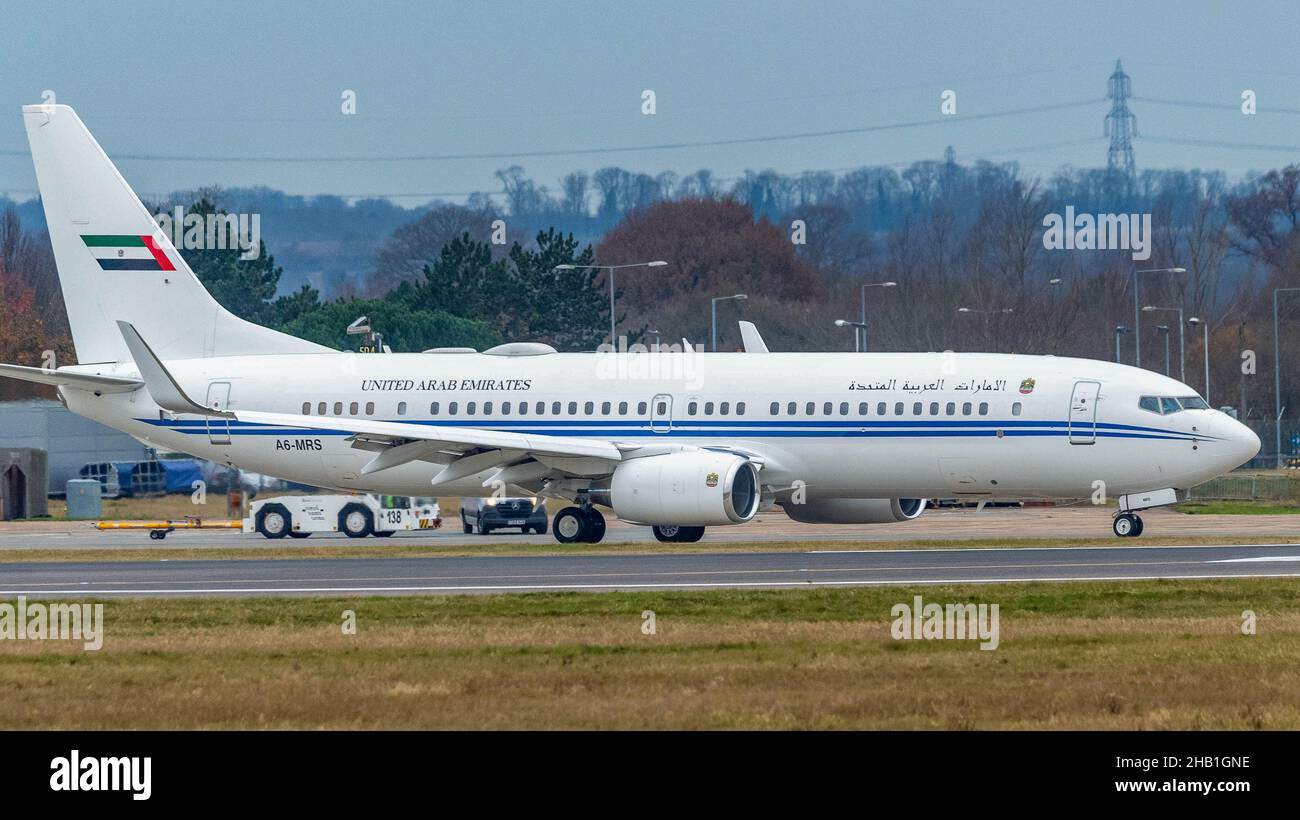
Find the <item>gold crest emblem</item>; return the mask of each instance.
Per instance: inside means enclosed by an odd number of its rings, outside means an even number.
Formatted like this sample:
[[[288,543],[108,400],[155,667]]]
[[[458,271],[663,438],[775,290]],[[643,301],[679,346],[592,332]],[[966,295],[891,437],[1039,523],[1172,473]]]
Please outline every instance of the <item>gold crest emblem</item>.
[[[717,486],[719,481],[719,475],[715,472],[709,472],[706,477],[706,483],[707,487],[712,488]]]
[[[1032,393],[1036,384],[1035,378],[1027,378],[1022,381],[1019,388],[1019,392],[1026,395]]]

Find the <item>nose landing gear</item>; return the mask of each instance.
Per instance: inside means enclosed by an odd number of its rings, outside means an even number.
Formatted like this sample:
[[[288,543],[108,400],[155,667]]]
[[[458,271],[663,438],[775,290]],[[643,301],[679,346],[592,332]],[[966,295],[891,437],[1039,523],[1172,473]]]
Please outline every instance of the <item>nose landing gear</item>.
[[[1132,512],[1126,512],[1115,516],[1112,527],[1114,534],[1121,537],[1136,537],[1141,535],[1143,530],[1143,523],[1141,517]]]

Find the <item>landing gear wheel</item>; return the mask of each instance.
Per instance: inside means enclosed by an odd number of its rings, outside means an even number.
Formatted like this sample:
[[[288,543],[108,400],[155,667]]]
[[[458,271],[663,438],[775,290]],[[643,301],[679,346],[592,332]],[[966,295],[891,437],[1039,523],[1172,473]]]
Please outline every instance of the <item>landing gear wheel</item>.
[[[373,519],[369,509],[362,505],[353,503],[344,506],[338,515],[338,529],[350,537],[357,538],[369,536],[373,531]]]
[[[1112,528],[1115,535],[1121,537],[1135,537],[1140,535],[1143,529],[1142,521],[1140,517],[1132,513],[1124,513],[1114,518]]]
[[[587,508],[583,510],[586,520],[586,529],[584,541],[590,543],[599,543],[603,538],[606,531],[606,522],[602,514],[593,508]]]
[[[587,518],[580,507],[570,506],[557,512],[552,523],[552,527],[556,540],[560,543],[571,543],[584,541],[588,530]]]
[[[657,540],[661,542],[684,543],[694,543],[699,541],[705,533],[705,527],[699,526],[666,525],[651,527]]]
[[[657,525],[652,527],[652,531],[657,540],[661,542],[674,542],[678,541],[678,533],[682,528],[676,525],[669,525],[661,526]]]
[[[701,526],[694,526],[692,527],[684,526],[679,528],[677,541],[685,543],[694,543],[701,540],[705,532],[705,527]]]

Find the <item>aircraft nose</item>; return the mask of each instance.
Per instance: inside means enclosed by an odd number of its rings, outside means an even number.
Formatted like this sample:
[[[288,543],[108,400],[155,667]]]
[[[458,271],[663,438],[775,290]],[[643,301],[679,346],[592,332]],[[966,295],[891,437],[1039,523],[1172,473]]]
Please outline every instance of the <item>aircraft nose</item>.
[[[1261,441],[1258,435],[1250,428],[1235,419],[1228,417],[1226,420],[1228,429],[1226,438],[1229,444],[1231,454],[1234,462],[1233,467],[1239,466],[1257,455],[1261,448]]]

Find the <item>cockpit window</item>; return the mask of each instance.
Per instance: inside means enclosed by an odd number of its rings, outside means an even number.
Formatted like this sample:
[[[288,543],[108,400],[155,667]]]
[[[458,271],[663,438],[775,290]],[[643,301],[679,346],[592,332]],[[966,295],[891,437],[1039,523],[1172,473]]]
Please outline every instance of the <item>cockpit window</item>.
[[[1210,409],[1208,404],[1198,396],[1182,397],[1178,398],[1168,397],[1142,396],[1139,400],[1139,408],[1157,414],[1172,414],[1184,409],[1191,410]]]

